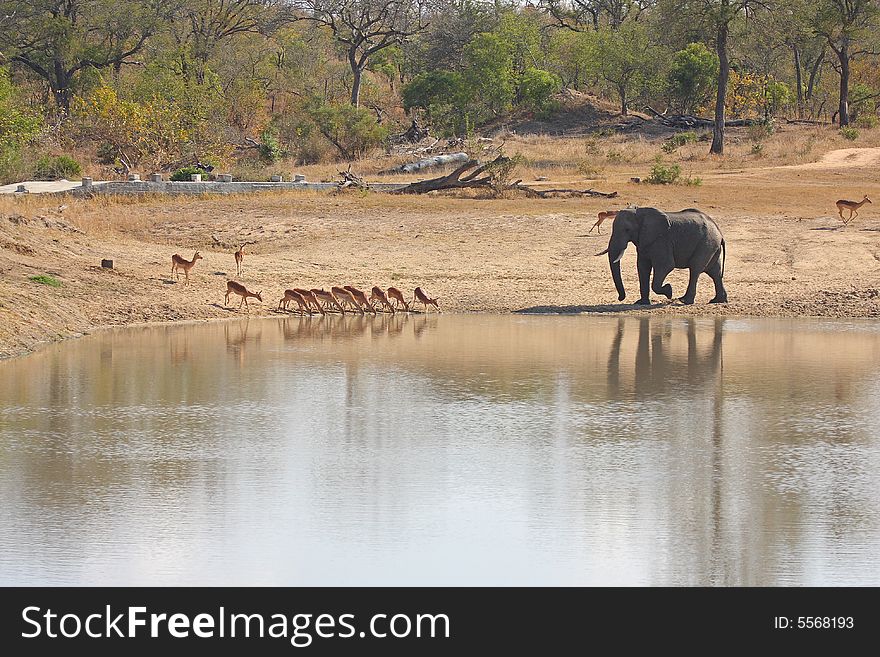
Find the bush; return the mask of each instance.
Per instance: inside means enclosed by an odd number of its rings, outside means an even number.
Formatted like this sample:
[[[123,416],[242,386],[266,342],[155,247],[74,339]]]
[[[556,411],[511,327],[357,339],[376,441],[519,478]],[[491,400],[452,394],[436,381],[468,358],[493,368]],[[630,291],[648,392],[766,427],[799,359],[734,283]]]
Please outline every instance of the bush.
[[[759,143],[754,143],[751,150],[751,154],[757,157],[763,157],[764,153],[764,149],[763,144]]]
[[[841,128],[839,132],[842,137],[846,139],[851,141],[855,141],[859,136],[859,132],[857,128],[849,126],[844,126],[846,127]]]
[[[378,124],[372,112],[364,108],[358,108],[346,103],[341,105],[325,104],[315,99],[308,113],[321,134],[336,147],[342,157],[349,160],[363,156],[367,151],[380,145],[386,138],[388,133],[387,129]]]
[[[696,133],[692,131],[685,131],[674,135],[665,141],[661,147],[662,150],[666,153],[672,153],[680,147],[689,143],[694,143],[699,139]]]
[[[188,166],[180,169],[173,173],[170,177],[170,181],[191,181],[191,176],[194,174],[206,175],[208,173],[203,169],[196,166]]]
[[[260,158],[265,162],[270,164],[281,160],[285,154],[279,142],[276,132],[268,128],[261,133],[260,137],[261,143],[259,148]]]
[[[877,127],[878,123],[878,118],[876,115],[868,114],[863,114],[858,117],[856,124],[859,128],[870,129]]]
[[[681,175],[681,168],[678,164],[674,164],[667,166],[658,160],[652,168],[651,174],[644,181],[651,184],[672,184],[678,182]]]
[[[682,177],[681,172],[681,167],[677,164],[665,165],[658,159],[652,168],[651,174],[644,181],[651,184],[680,184],[690,186],[700,186],[702,183],[702,179],[698,177]]]
[[[583,160],[578,163],[577,168],[578,173],[588,179],[600,179],[603,175],[603,171],[602,167],[596,166],[589,160]]]
[[[770,120],[766,121],[761,121],[752,125],[748,126],[747,132],[750,138],[753,142],[759,142],[775,133],[776,129],[774,122]]]
[[[559,77],[552,73],[544,70],[533,68],[528,68],[523,73],[519,81],[518,95],[520,102],[535,111],[541,111],[547,109],[550,104],[550,96],[561,88],[561,82]]]
[[[67,155],[52,156],[44,155],[37,160],[34,171],[34,177],[38,180],[56,180],[74,178],[81,174],[82,168],[78,161]]]
[[[39,275],[28,278],[33,282],[34,282],[52,287],[61,287],[62,283],[55,278],[49,275]]]
[[[701,43],[691,43],[686,48],[675,53],[667,76],[667,81],[670,98],[675,109],[684,113],[692,113],[709,100],[716,85],[719,68],[718,56]]]

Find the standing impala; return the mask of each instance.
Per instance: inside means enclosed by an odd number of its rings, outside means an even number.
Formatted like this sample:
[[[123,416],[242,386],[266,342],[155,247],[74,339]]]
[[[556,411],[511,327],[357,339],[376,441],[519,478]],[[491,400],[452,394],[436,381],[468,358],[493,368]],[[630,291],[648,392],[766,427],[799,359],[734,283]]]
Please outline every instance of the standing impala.
[[[837,201],[836,204],[840,217],[844,224],[846,225],[858,216],[858,210],[866,203],[873,203],[866,194],[863,200],[859,202],[846,200],[842,199]],[[849,216],[846,220],[843,215],[843,210],[845,209],[849,211]]]
[[[617,211],[603,211],[598,213],[598,218],[591,228],[589,232],[591,232],[595,228],[600,235],[601,233],[601,226],[603,222],[607,219],[611,219],[613,220],[617,213]]]
[[[237,269],[237,275],[240,276],[241,274],[241,267],[244,255],[243,250],[248,243],[243,243],[240,247],[234,254],[234,257]]]
[[[198,251],[196,251],[192,260],[187,260],[178,254],[174,254],[172,257],[172,262],[171,275],[177,274],[177,278],[179,281],[179,272],[182,268],[185,274],[185,284],[188,284],[189,280],[188,274],[195,264],[198,259],[202,259],[202,257]]]
[[[233,293],[242,297],[239,307],[239,311],[243,305],[250,310],[246,300],[250,297],[255,298],[259,301],[262,302],[261,292],[255,293],[249,292],[244,285],[231,280],[227,281],[227,290],[224,301],[224,306],[228,305],[229,296]]]

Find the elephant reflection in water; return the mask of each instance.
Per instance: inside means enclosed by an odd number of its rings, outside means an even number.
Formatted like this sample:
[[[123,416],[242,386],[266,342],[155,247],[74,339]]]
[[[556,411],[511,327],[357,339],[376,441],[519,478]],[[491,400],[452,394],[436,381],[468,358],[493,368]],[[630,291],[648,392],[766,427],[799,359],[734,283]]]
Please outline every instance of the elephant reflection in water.
[[[631,390],[638,394],[654,392],[668,392],[672,385],[681,391],[689,387],[706,386],[716,379],[721,370],[722,356],[722,341],[724,318],[719,318],[714,321],[711,345],[701,350],[696,341],[700,331],[697,320],[692,318],[685,320],[687,329],[687,355],[671,350],[669,343],[673,333],[675,320],[653,319],[645,317],[638,319],[638,332]],[[620,317],[609,355],[607,371],[610,390],[619,390],[624,386],[621,382],[621,354],[627,327],[632,327],[635,320]]]

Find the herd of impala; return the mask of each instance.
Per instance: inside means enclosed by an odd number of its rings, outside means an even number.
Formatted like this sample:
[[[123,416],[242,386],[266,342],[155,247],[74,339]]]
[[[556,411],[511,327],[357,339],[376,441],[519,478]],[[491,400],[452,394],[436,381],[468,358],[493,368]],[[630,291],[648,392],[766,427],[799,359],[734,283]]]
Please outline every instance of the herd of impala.
[[[278,310],[289,310],[291,302],[296,303],[296,311],[302,314],[318,313],[324,315],[328,312],[338,312],[345,315],[346,309],[362,314],[366,313],[389,312],[393,314],[398,311],[410,312],[410,306],[418,303],[423,305],[426,313],[429,306],[433,306],[437,312],[442,312],[437,298],[431,298],[419,287],[415,288],[412,299],[408,301],[402,292],[393,286],[384,290],[377,286],[373,286],[369,295],[355,287],[347,285],[342,287],[334,286],[329,290],[296,288],[284,290],[284,295],[279,302]],[[248,309],[247,299],[254,298],[262,302],[262,292],[251,292],[243,284],[228,279],[224,302],[224,306],[228,305],[230,296],[235,295],[241,297],[239,309],[243,306]],[[182,270],[185,277],[185,284],[189,284],[189,272],[202,257],[197,250],[190,261],[177,254],[172,255],[172,277],[176,273],[178,281]],[[244,244],[233,254],[236,264],[237,274],[241,275],[241,266],[244,258]]]
[[[277,310],[288,310],[291,303],[295,303],[297,312],[304,314],[335,312],[345,314],[346,308],[362,314],[366,312],[377,313],[376,303],[380,311],[394,313],[402,308],[404,312],[410,312],[410,304],[422,303],[426,313],[429,305],[441,312],[437,298],[430,298],[420,287],[416,287],[412,299],[408,302],[401,291],[393,286],[385,290],[375,285],[369,294],[352,286],[347,285],[342,287],[334,286],[329,290],[296,288],[285,290]],[[845,226],[856,217],[860,208],[871,201],[866,194],[861,201],[837,200],[836,207]],[[172,256],[171,276],[177,273],[178,280],[182,269],[187,285],[189,281],[189,272],[202,257],[197,250],[189,261],[178,254]],[[245,286],[229,279],[224,302],[227,306],[231,294],[241,297],[240,307],[248,307],[247,298],[255,298],[262,302],[261,292],[254,293],[247,290]],[[596,229],[601,235],[601,225],[606,220],[614,220],[617,211],[598,212],[598,218],[589,231]],[[254,242],[243,243],[234,254],[237,274],[241,276],[241,268],[244,257],[244,247]],[[850,213],[846,219],[843,214],[845,209]]]

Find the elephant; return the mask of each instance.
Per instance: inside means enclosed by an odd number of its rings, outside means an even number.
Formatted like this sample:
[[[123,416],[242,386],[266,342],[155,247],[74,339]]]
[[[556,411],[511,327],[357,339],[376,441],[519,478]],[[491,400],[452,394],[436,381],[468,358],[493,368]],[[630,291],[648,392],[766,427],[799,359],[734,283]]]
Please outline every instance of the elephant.
[[[614,221],[608,248],[597,255],[608,254],[610,269],[621,302],[626,299],[626,294],[620,272],[620,261],[629,243],[634,243],[637,251],[637,266],[640,288],[640,299],[634,303],[649,306],[649,289],[672,299],[672,286],[664,281],[673,268],[689,269],[690,275],[687,290],[680,300],[685,304],[692,304],[695,300],[697,281],[700,273],[706,273],[714,280],[715,296],[709,303],[726,303],[728,299],[723,283],[724,270],[722,256],[726,263],[726,244],[721,232],[714,220],[698,209],[687,209],[677,212],[663,212],[655,208],[644,207],[619,211]],[[650,279],[653,269],[653,285]]]

